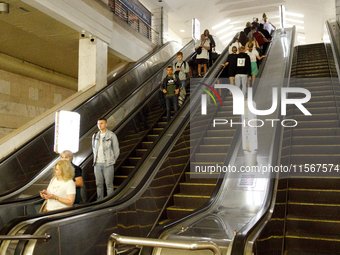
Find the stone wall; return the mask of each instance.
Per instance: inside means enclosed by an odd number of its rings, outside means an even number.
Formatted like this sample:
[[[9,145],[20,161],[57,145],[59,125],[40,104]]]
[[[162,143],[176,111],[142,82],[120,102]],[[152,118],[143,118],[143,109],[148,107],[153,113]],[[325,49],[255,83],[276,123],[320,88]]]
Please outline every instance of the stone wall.
[[[44,82],[2,70],[0,70],[0,138],[1,138],[17,128],[51,108],[76,92],[76,91],[64,88]]]

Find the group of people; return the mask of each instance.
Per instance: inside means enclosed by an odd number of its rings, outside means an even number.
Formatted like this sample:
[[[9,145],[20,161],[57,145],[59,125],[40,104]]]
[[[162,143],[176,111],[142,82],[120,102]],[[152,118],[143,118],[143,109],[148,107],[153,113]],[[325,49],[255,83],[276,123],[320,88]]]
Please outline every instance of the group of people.
[[[261,54],[266,51],[268,45],[271,41],[272,37],[271,36],[275,28],[268,20],[266,15],[264,12],[263,17],[259,24],[257,17],[256,19],[255,17],[253,23],[247,22],[245,29],[239,33],[238,39],[229,46],[229,54],[226,63],[222,64],[222,66],[227,67],[222,74],[221,77],[229,77],[230,81],[230,84],[235,85],[240,88],[242,87],[243,94],[246,95],[246,88],[252,86],[258,73],[258,61],[268,56]]]
[[[246,87],[251,86],[249,80],[253,84],[258,71],[257,61],[267,56],[265,55],[260,56],[259,50],[264,52],[271,39],[271,35],[275,28],[268,20],[264,12],[263,19],[259,22],[255,17],[253,23],[247,22],[245,30],[239,33],[238,39],[230,46],[227,61],[222,66],[227,67],[230,83],[242,88],[243,93],[246,95]],[[46,190],[40,191],[40,196],[46,200],[46,210],[49,211],[71,207],[73,204],[77,204],[82,201],[81,194],[81,189],[84,185],[82,175],[82,169],[72,163],[73,155],[71,151],[65,150],[60,155],[61,160],[54,165],[54,175],[49,184]],[[114,190],[113,182],[114,174],[114,165],[120,153],[118,140],[115,134],[111,131],[107,129],[108,124],[106,118],[100,118],[97,122],[99,131],[94,134],[92,138],[93,161],[97,190],[97,196],[98,200],[104,198],[104,181],[106,185],[107,195],[111,195]],[[178,51],[177,56],[178,61],[172,66],[168,66],[166,69],[167,74],[161,84],[161,91],[165,98],[167,113],[167,122],[171,121],[171,110],[173,106],[175,113],[178,109],[178,106],[184,102],[179,102],[179,98],[184,101],[187,84],[187,75],[189,72],[189,63],[183,60],[183,53]],[[208,66],[212,66],[212,50],[215,46],[215,41],[206,28],[195,48],[197,54],[196,59],[198,66],[198,76],[202,77],[207,72]],[[200,71],[203,65],[204,74]],[[183,90],[184,96],[180,96]]]
[[[60,155],[60,160],[54,165],[54,175],[49,184],[47,189],[40,191],[40,196],[47,201],[43,211],[50,211],[67,208],[79,203],[82,201],[81,194],[81,189],[83,186],[82,169],[72,163],[73,155],[71,151],[65,149]],[[114,190],[113,182],[114,174],[114,165],[120,153],[119,144],[117,137],[113,132],[107,129],[108,124],[106,118],[101,118],[96,122],[99,130],[92,137],[93,161],[97,190],[97,199],[99,200],[104,198],[104,181],[106,185],[107,195],[111,195]]]

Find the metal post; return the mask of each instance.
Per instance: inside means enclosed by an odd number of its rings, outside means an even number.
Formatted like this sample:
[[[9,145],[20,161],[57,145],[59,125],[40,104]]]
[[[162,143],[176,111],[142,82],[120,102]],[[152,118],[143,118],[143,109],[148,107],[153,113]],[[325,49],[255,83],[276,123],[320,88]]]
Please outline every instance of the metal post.
[[[219,248],[215,243],[211,242],[198,242],[190,243],[178,241],[172,241],[146,238],[126,237],[113,233],[110,237],[108,243],[107,251],[107,255],[115,255],[115,247],[120,244],[136,245],[140,246],[144,246],[175,249],[188,250],[208,250],[212,251],[216,255],[221,255],[221,252]]]

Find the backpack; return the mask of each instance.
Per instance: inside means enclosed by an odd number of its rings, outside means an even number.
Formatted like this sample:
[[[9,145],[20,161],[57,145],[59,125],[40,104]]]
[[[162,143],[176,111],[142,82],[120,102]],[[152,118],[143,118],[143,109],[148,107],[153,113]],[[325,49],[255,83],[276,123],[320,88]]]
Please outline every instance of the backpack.
[[[257,30],[254,34],[253,32],[253,37],[255,38],[259,45],[260,46],[262,46],[265,42],[264,38]]]

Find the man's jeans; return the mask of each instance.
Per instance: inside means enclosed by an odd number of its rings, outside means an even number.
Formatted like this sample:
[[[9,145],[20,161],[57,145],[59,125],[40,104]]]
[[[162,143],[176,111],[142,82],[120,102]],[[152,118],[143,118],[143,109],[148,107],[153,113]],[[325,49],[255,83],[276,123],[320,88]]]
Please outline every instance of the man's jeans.
[[[245,96],[246,96],[246,92],[248,79],[248,75],[244,74],[236,74],[235,79],[235,83],[238,88],[240,88],[242,84],[242,91],[244,95]]]
[[[113,184],[114,174],[114,169],[113,165],[107,167],[106,168],[104,163],[96,163],[94,167],[94,172],[96,181],[97,191],[97,200],[103,199],[104,195],[104,189],[103,184],[104,186],[104,179],[105,181],[107,190],[107,194],[108,196],[112,194],[114,190]]]
[[[186,90],[187,82],[186,80],[185,80],[180,80],[182,84],[182,85]]]
[[[167,122],[169,123],[171,119],[171,105],[175,106],[174,107],[174,113],[175,111],[175,114],[178,109],[178,95],[173,95],[175,96],[165,97],[166,102],[167,116]]]

